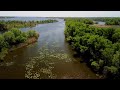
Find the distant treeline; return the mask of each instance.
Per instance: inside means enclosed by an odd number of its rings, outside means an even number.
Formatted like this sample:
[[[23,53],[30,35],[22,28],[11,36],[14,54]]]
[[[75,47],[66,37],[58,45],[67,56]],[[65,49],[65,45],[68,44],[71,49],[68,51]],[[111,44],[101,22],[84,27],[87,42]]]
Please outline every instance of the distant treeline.
[[[74,17],[76,18],[72,18],[77,20],[84,19],[88,19],[94,21],[101,21],[105,22],[106,25],[120,25],[120,17],[82,17],[78,18]],[[68,19],[68,18],[67,17],[67,19]]]
[[[120,79],[120,28],[103,28],[91,26],[87,24],[82,21],[82,22],[78,19],[79,20],[71,19],[66,19],[65,26],[65,35],[66,39],[78,54],[85,58],[84,60],[96,73],[103,74],[106,78],[115,79]]]
[[[93,20],[85,18],[66,18],[63,20],[68,21],[72,22],[71,21],[77,22],[81,22],[87,24],[93,24]]]
[[[0,23],[0,31],[3,30],[8,30],[12,28],[18,28],[29,27],[33,27],[37,25],[38,24],[50,23],[57,22],[57,20],[50,20],[36,21],[15,21],[17,20],[11,21],[7,21],[1,20]]]
[[[8,17],[0,16],[0,18],[15,18],[13,17],[8,16],[10,17]]]

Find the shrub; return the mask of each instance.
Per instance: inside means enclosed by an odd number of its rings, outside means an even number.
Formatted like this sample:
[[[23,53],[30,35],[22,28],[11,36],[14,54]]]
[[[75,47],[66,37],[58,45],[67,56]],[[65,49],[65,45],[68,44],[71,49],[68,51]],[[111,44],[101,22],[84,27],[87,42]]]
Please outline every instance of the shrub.
[[[5,41],[9,43],[9,45],[13,45],[11,44],[15,43],[15,36],[13,32],[9,31],[7,33],[6,31],[3,35],[5,39]]]

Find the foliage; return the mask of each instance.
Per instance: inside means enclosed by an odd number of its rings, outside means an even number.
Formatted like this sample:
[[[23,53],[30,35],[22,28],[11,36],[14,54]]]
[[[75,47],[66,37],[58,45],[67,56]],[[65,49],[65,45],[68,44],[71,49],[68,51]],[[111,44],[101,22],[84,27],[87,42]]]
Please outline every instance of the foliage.
[[[7,25],[3,23],[0,23],[0,31],[7,30]]]
[[[90,64],[93,69],[94,70],[107,76],[107,78],[113,76],[112,78],[114,78],[115,74],[116,76],[120,76],[119,69],[120,71],[120,28],[103,28],[91,26],[80,20],[80,19],[75,18],[71,19],[73,18],[68,19],[70,18],[66,19],[65,20],[65,31],[64,31],[66,39],[78,53],[87,57],[88,57],[87,63],[91,63]],[[107,19],[105,20],[110,20],[108,19]],[[116,18],[115,20],[117,20]]]
[[[34,30],[30,30],[27,32],[28,36],[28,37],[32,37],[36,35],[34,34],[36,34]]]
[[[29,32],[23,32],[16,28],[12,28],[12,29],[2,34],[0,34],[0,60],[3,60],[5,56],[7,53],[8,49],[12,47],[14,45],[16,45],[24,42],[28,39],[32,37],[34,37],[38,38],[38,33],[35,32],[37,31],[32,30],[27,31]]]
[[[6,39],[4,40],[10,44],[8,45],[13,45],[11,44],[15,43],[15,36],[13,32],[9,31],[7,33],[6,31],[3,35],[3,37]]]

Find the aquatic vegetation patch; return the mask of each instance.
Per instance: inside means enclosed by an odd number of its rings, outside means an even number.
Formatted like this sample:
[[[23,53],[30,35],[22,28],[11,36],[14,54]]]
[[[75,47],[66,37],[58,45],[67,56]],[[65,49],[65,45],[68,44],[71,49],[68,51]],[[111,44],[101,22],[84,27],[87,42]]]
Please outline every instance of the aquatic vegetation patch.
[[[53,79],[51,78],[56,78],[56,74],[55,76],[52,72],[52,69],[55,67],[50,66],[47,64],[46,63],[47,68],[38,68],[36,64],[39,63],[38,60],[32,59],[31,60],[29,63],[27,63],[26,67],[25,78],[30,79],[41,79],[45,78],[46,74],[48,78]],[[44,61],[44,63],[45,63],[45,62]]]
[[[72,60],[68,54],[62,52],[64,51],[59,49],[59,52],[61,53],[59,53],[55,50],[59,48],[57,47],[53,47],[52,51],[51,49],[50,51],[47,47],[46,49],[46,46],[44,46],[40,48],[38,52],[39,54],[39,55],[35,57],[31,57],[29,58],[30,60],[26,65],[26,69],[25,78],[32,79],[37,79],[35,78],[39,79],[43,79],[46,78],[53,79],[57,78],[57,75],[52,72],[52,71],[54,68],[54,64],[55,64],[62,60],[62,61],[67,62],[71,62]],[[38,74],[35,74],[36,73]]]

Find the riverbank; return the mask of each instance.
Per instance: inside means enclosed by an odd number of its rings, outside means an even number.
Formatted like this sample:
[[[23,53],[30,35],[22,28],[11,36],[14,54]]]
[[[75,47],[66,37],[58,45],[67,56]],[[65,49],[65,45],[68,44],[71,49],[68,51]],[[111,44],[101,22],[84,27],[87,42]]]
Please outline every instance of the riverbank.
[[[120,28],[120,26],[118,25],[105,25],[93,24],[94,25],[89,25],[97,28]]]
[[[93,24],[94,25],[89,25],[91,26],[103,28],[109,28],[113,26],[111,25],[105,25]]]
[[[8,50],[9,52],[13,51],[17,49],[19,49],[23,47],[25,47],[36,42],[37,42],[38,39],[35,37],[32,37],[28,38],[28,40],[26,42],[15,45],[14,45]],[[39,38],[39,33],[38,36]]]

